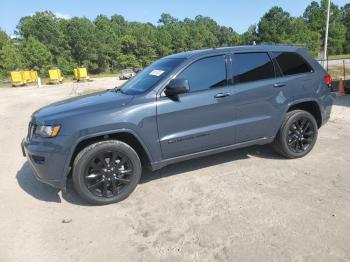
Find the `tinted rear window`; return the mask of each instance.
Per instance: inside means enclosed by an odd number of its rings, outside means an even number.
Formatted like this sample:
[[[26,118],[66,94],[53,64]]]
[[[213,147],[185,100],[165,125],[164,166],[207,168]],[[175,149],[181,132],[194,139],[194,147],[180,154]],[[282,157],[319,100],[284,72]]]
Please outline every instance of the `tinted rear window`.
[[[272,62],[270,58],[267,53],[240,53],[238,54],[234,54],[233,65],[233,77],[234,83],[243,83],[247,82],[267,79],[275,77],[274,67]]]
[[[273,52],[274,57],[278,63],[284,75],[293,75],[297,74],[313,72],[313,70],[310,65],[306,62],[304,58],[302,58],[299,54],[290,52]]]

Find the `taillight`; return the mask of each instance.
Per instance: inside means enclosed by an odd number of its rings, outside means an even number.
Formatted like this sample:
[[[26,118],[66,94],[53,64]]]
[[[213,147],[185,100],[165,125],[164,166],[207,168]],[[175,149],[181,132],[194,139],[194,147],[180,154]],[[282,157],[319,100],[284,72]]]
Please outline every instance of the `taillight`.
[[[333,81],[331,76],[330,75],[326,75],[325,77],[324,75],[324,80],[327,85],[330,86],[332,85],[332,81]]]

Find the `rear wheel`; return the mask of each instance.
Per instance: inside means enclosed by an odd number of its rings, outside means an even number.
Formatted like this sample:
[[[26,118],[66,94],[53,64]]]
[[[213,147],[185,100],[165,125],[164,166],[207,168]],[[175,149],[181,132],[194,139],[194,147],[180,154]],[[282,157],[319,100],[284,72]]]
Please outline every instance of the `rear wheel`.
[[[84,199],[90,203],[100,205],[114,203],[121,201],[128,197],[136,187],[140,179],[142,170],[140,160],[136,152],[129,145],[120,141],[110,140],[96,143],[89,146],[82,150],[77,156],[74,162],[73,173],[73,185],[78,194]]]
[[[273,144],[276,151],[282,155],[288,158],[297,158],[302,157],[309,153],[315,145],[317,138],[318,132],[318,128],[317,123],[314,117],[308,112],[301,110],[294,110],[286,114],[284,121],[277,135]]]

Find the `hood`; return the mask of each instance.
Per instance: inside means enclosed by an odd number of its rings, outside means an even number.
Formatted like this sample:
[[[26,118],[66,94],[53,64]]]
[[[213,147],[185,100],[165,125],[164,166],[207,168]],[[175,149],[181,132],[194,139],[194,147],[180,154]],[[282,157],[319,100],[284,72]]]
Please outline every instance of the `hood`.
[[[125,94],[112,90],[110,91],[105,91],[82,96],[72,98],[64,100],[51,104],[40,109],[33,113],[33,117],[35,122],[43,122],[55,120],[59,120],[60,118],[83,113],[86,113],[90,111],[94,111],[107,110],[112,107],[116,109],[124,106],[132,100],[133,96]]]

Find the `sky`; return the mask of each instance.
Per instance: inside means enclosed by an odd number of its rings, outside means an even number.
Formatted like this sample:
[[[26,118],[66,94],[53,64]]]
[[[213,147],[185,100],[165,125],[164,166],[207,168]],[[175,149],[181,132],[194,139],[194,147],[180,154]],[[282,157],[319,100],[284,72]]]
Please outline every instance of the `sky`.
[[[116,14],[123,15],[128,21],[150,22],[156,25],[161,13],[169,13],[173,16],[182,20],[187,17],[193,18],[198,14],[211,17],[221,25],[232,27],[236,32],[241,33],[247,30],[249,26],[258,22],[261,16],[274,6],[279,6],[290,13],[293,17],[302,15],[306,7],[311,1],[303,0],[245,0],[241,1],[229,0],[142,0],[121,1],[115,0],[62,0],[58,1],[36,0],[2,0],[0,4],[0,27],[12,36],[21,17],[31,15],[38,11],[48,10],[63,18],[69,18],[75,16],[84,16],[93,19],[99,14],[103,14],[109,16]],[[341,6],[350,2],[350,0],[333,0],[334,3]]]

